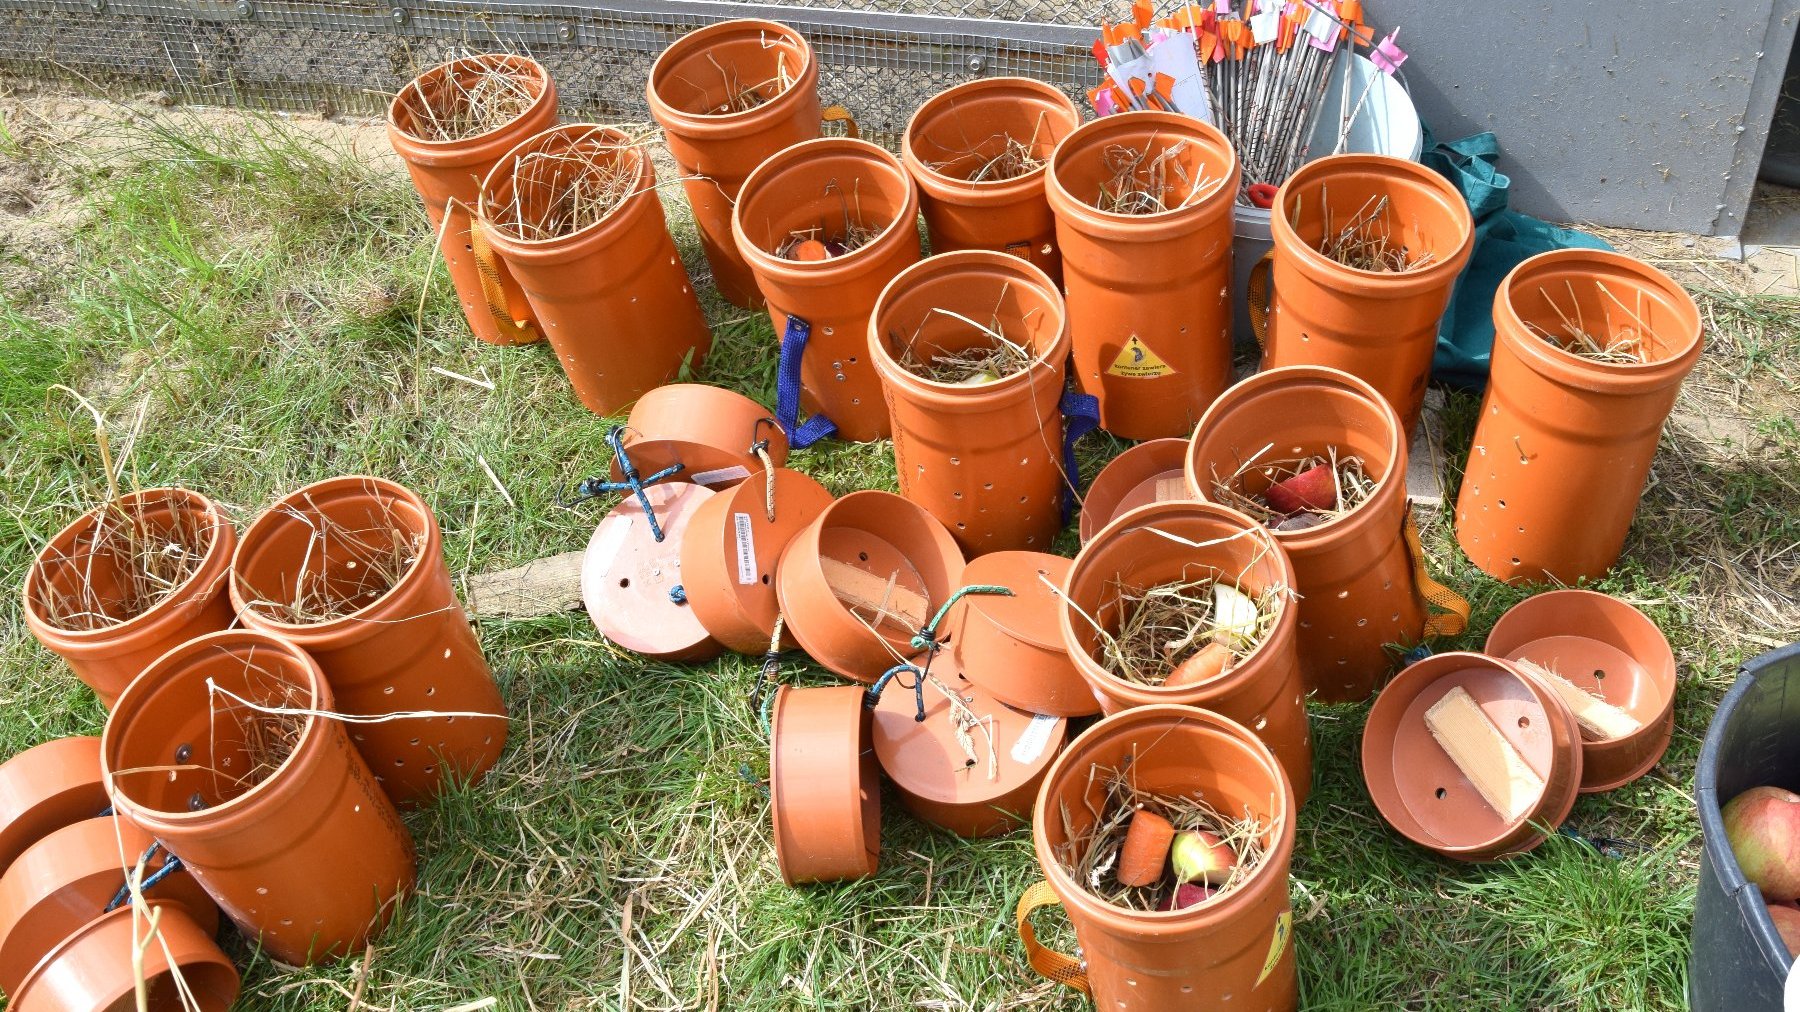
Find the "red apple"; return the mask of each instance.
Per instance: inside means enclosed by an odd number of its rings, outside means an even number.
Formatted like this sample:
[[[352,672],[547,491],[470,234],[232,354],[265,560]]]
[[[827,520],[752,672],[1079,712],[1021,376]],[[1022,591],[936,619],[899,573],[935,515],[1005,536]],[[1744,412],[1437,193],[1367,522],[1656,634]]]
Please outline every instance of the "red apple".
[[[1177,834],[1171,848],[1171,858],[1177,883],[1197,882],[1206,886],[1216,888],[1224,884],[1237,863],[1237,854],[1215,834],[1204,831],[1190,831]]]
[[[1193,883],[1179,883],[1172,893],[1159,902],[1157,909],[1164,912],[1183,909],[1201,903],[1212,897],[1217,891],[1209,887]]]
[[[1305,509],[1323,510],[1334,508],[1337,498],[1337,485],[1332,465],[1321,464],[1272,485],[1266,490],[1264,497],[1269,506],[1278,512],[1289,514]]]
[[[1800,958],[1800,909],[1780,904],[1768,904],[1768,912],[1775,925],[1780,936],[1788,948],[1790,955]]]
[[[1727,839],[1746,878],[1758,886],[1767,900],[1790,901],[1800,898],[1800,795],[1777,787],[1762,786],[1741,793],[1724,806],[1722,813]]]

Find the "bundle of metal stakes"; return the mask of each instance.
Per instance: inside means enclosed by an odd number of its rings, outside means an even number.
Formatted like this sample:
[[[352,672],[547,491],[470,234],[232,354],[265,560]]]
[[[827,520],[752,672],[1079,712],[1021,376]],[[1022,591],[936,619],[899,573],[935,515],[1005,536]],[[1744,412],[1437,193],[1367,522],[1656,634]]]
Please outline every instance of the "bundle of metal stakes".
[[[1106,24],[1093,50],[1106,79],[1088,93],[1099,116],[1130,109],[1164,109],[1184,113],[1217,126],[1232,141],[1244,169],[1240,203],[1267,207],[1280,183],[1309,158],[1333,152],[1310,150],[1321,117],[1336,117],[1338,148],[1372,90],[1372,82],[1353,98],[1346,83],[1337,109],[1325,109],[1333,79],[1349,80],[1351,57],[1360,46],[1377,69],[1391,76],[1406,59],[1394,31],[1379,41],[1363,20],[1361,0],[1245,0],[1235,9],[1231,0],[1189,5],[1156,22],[1149,0],[1135,0],[1132,23]]]

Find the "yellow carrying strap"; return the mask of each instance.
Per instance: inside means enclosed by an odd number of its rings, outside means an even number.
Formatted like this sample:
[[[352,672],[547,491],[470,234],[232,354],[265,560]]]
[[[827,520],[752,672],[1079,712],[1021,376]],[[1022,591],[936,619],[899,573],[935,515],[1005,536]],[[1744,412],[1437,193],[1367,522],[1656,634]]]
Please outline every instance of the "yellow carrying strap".
[[[1259,348],[1266,348],[1267,317],[1272,298],[1272,267],[1274,252],[1272,248],[1250,270],[1247,281],[1246,298],[1253,334]]]
[[[821,115],[822,120],[826,122],[841,122],[845,124],[846,136],[853,139],[860,138],[860,130],[853,116],[843,104],[829,106],[823,109]]]
[[[512,344],[524,344],[539,341],[540,335],[530,321],[514,316],[500,276],[498,257],[484,235],[485,223],[479,215],[470,215],[470,248],[474,259],[484,300],[502,338]]]
[[[1432,612],[1424,629],[1425,635],[1432,637],[1445,637],[1461,635],[1467,628],[1470,608],[1469,602],[1450,588],[1432,578],[1428,570],[1415,518],[1409,504],[1404,526],[1404,534],[1413,565],[1416,584]]]
[[[1026,889],[1020,899],[1017,909],[1017,929],[1031,967],[1042,976],[1091,996],[1090,986],[1081,961],[1069,955],[1051,950],[1040,944],[1029,918],[1031,913],[1045,906],[1060,906],[1061,902],[1047,881],[1039,880]]]

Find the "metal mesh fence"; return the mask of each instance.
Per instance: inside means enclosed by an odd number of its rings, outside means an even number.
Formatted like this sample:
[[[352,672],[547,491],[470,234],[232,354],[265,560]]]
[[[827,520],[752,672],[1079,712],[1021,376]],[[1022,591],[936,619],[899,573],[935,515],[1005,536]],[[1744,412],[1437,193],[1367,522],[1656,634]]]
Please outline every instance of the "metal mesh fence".
[[[112,91],[161,91],[180,101],[309,111],[378,114],[408,78],[460,50],[500,50],[530,54],[545,64],[556,79],[566,118],[647,121],[643,90],[651,62],[669,43],[695,27],[729,17],[768,17],[790,24],[808,37],[820,55],[822,98],[848,106],[871,137],[893,145],[912,110],[937,90],[977,76],[1016,74],[1048,80],[1077,96],[1092,83],[1091,28],[1114,6],[1106,0],[812,0],[778,6],[694,0],[607,0],[605,6],[398,0],[376,4],[330,0],[0,0],[0,69],[23,76],[52,77]]]

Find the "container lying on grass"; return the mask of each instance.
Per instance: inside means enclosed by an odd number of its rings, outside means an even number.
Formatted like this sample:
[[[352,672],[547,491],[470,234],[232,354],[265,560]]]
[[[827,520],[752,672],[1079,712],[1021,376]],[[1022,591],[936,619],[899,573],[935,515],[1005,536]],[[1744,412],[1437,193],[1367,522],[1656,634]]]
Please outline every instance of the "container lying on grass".
[[[1495,624],[1484,645],[1485,653],[1512,661],[1551,686],[1573,710],[1581,729],[1583,759],[1581,793],[1596,793],[1616,789],[1646,774],[1665,753],[1672,735],[1677,678],[1675,659],[1665,636],[1650,618],[1622,600],[1587,590],[1557,590],[1536,595],[1508,610]]]
[[[257,631],[230,631],[201,637],[173,650],[151,665],[120,697],[103,734],[102,761],[116,811],[163,842],[251,940],[285,963],[302,966],[354,953],[393,916],[397,903],[414,886],[415,870],[412,838],[351,739],[320,666],[295,644]]]
[[[347,475],[309,485],[280,500],[249,525],[234,557],[231,594],[246,627],[284,639],[306,650],[326,673],[338,711],[350,716],[441,713],[357,724],[349,735],[387,793],[398,804],[425,803],[436,797],[451,779],[476,781],[497,761],[508,736],[506,710],[468,618],[455,595],[443,553],[442,536],[432,509],[414,492],[386,479]]]
[[[1062,460],[1063,419],[1059,408],[1069,344],[1063,301],[1048,277],[1030,264],[1005,254],[975,250],[936,255],[901,272],[881,294],[870,322],[867,350],[881,378],[891,424],[900,492],[942,522],[971,557],[998,550],[1048,549],[1063,523],[1061,511],[1066,482]]]
[[[1061,591],[1072,563],[1067,558],[1038,552],[993,552],[968,562],[958,583],[962,586],[1001,586],[1012,594],[968,594],[955,603],[946,621],[952,659],[962,675],[1006,705],[1030,713],[1069,717],[1099,714],[1100,705],[1068,654],[1060,631]]]
[[[892,493],[869,490],[848,494],[830,505],[786,546],[776,574],[781,609],[796,640],[814,660],[845,678],[871,683],[898,660],[918,652],[911,642],[950,598],[965,561],[949,531],[922,508]]]
[[[36,558],[24,581],[24,614],[27,626],[41,643],[61,656],[107,707],[137,674],[163,652],[196,636],[230,627],[237,618],[227,591],[227,574],[237,542],[237,531],[218,504],[195,492],[177,488],[157,488],[126,494],[83,515],[53,537]]]
[[[581,568],[582,599],[595,626],[609,641],[646,656],[664,660],[689,662],[705,660],[720,653],[722,645],[711,637],[695,610],[689,606],[680,568],[689,525],[707,504],[725,494],[688,482],[663,482],[644,488],[645,502],[627,495],[608,512],[591,535]]]
[[[863,704],[864,688],[857,686],[800,687],[776,686],[771,715],[770,802],[777,859],[784,879],[789,885],[865,877],[876,873],[880,848],[880,788],[874,751],[869,742],[870,714]]]
[[[752,399],[723,387],[694,383],[670,383],[647,392],[633,404],[619,441],[636,471],[645,478],[677,464],[681,467],[672,480],[700,484],[716,490],[730,488],[764,468],[764,457],[778,467],[787,460],[789,441],[768,410]],[[613,481],[624,481],[621,461],[615,458],[609,466]]]
[[[100,815],[109,803],[100,765],[100,738],[91,736],[74,736],[47,741],[17,754],[0,765],[0,873],[4,873],[19,856],[45,836],[65,826]]]
[[[52,832],[22,854],[0,879],[0,991],[14,997],[29,972],[54,948],[108,910],[140,858],[144,858],[142,896],[177,903],[208,938],[216,932],[219,916],[217,906],[193,877],[178,867],[163,872],[174,859],[150,835],[127,819],[116,817],[91,817]]]
[[[678,255],[664,217],[651,160],[643,142],[611,127],[577,123],[542,131],[509,150],[482,181],[479,200],[480,227],[517,278],[579,400],[593,413],[608,416],[688,368],[699,368],[711,346],[711,332]]]
[[[1479,654],[1458,652],[1433,655],[1402,670],[1375,700],[1363,732],[1361,762],[1367,788],[1382,817],[1405,838],[1448,857],[1470,862],[1491,861],[1532,850],[1568,816],[1581,785],[1582,757],[1580,733],[1575,718],[1551,687],[1500,659]]]
[[[1128,448],[1103,466],[1090,483],[1082,499],[1078,533],[1083,544],[1114,520],[1133,509],[1154,502],[1191,500],[1183,469],[1189,443],[1188,438],[1166,437],[1147,441]]]
[[[728,301],[743,308],[760,308],[764,299],[731,234],[732,209],[745,180],[759,164],[783,149],[821,135],[818,59],[806,39],[793,29],[771,21],[740,19],[712,24],[690,32],[662,51],[651,68],[646,89],[649,107],[683,176],[683,185],[718,292]]]
[[[141,1008],[155,1012],[227,1012],[238,995],[240,980],[235,966],[214,940],[212,932],[194,922],[186,907],[172,901],[150,900],[142,906],[126,905],[96,917],[56,947],[32,971],[7,1006],[14,1012],[70,1012],[74,1010],[120,1010]]]
[[[1040,792],[1033,820],[1033,848],[1046,880],[1027,890],[1018,907],[1018,925],[1030,963],[1041,974],[1089,994],[1099,1009],[1167,1010],[1231,1007],[1283,1010],[1296,1008],[1297,992],[1288,889],[1297,804],[1279,762],[1248,729],[1217,714],[1187,706],[1156,704],[1113,714],[1079,735],[1052,766]],[[1235,869],[1183,882],[1182,860],[1168,872],[1156,861],[1157,886],[1128,888],[1116,880],[1123,829],[1133,807],[1141,806],[1169,818],[1173,828],[1192,832],[1204,823],[1215,826],[1234,851]],[[1066,908],[1080,947],[1080,960],[1042,947],[1028,919],[1033,909],[1059,902]]]
[[[770,473],[759,474],[701,503],[688,522],[679,550],[679,568],[684,592],[693,614],[711,637],[733,651],[759,656],[770,650],[780,612],[775,576],[778,563],[788,544],[835,500],[829,491],[805,473],[777,467]],[[791,631],[784,629],[778,647],[796,647]]]
[[[478,339],[491,344],[508,345],[534,342],[541,336],[534,316],[508,266],[494,256],[472,221],[481,182],[506,152],[527,138],[556,124],[557,92],[548,72],[531,58],[510,54],[485,54],[453,60],[421,74],[400,91],[389,106],[387,125],[389,141],[405,163],[419,194],[468,323]]]

